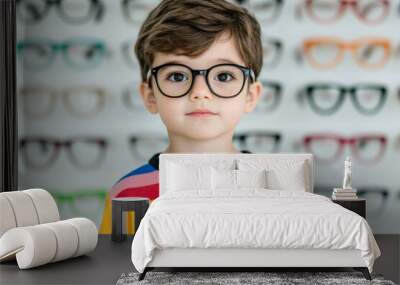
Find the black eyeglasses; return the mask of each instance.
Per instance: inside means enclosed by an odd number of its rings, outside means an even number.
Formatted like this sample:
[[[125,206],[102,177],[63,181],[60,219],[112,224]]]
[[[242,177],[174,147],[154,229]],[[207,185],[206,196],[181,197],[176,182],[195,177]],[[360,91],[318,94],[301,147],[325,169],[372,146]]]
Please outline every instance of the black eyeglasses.
[[[397,91],[397,98],[400,103],[400,86]]]
[[[194,82],[194,78],[198,75],[202,75],[205,77],[208,88],[215,96],[222,98],[231,98],[240,94],[246,82],[246,78],[250,78],[253,82],[255,78],[254,73],[250,68],[235,64],[221,64],[215,65],[207,69],[194,69],[182,64],[172,64],[168,63],[152,68],[149,72],[147,77],[149,82],[152,74],[154,77],[159,91],[164,95],[171,98],[178,98],[187,95],[190,91]]]
[[[279,150],[281,142],[282,135],[278,132],[274,132],[259,130],[261,131],[254,130],[252,131],[247,131],[239,133],[235,133],[233,137],[233,144],[240,149],[245,149],[255,153],[265,152],[270,153],[275,153]]]
[[[135,159],[141,161],[146,160],[154,154],[155,150],[160,151],[164,149],[168,146],[168,141],[169,143],[168,137],[162,135],[154,134],[143,134],[139,136],[137,135],[133,135],[128,138],[130,148]]]
[[[263,51],[263,65],[268,68],[275,68],[281,60],[283,52],[283,42],[280,40],[276,38],[270,37],[263,37],[262,41]]]
[[[276,20],[279,15],[280,15],[284,1],[282,0],[236,0],[234,1],[240,5],[247,7],[254,13],[257,19],[261,22],[266,22],[270,23]]]
[[[17,8],[17,14],[19,19],[28,24],[36,23],[43,19],[48,13],[49,9],[53,6],[55,6],[61,19],[70,24],[81,24],[87,21],[91,18],[94,17],[96,21],[100,21],[104,13],[104,4],[99,0],[81,0],[77,1],[65,0],[16,0]]]
[[[132,68],[137,69],[139,68],[139,63],[136,57],[134,50],[134,46],[136,39],[134,40],[128,40],[124,41],[121,45],[121,52],[124,59],[128,66]]]
[[[152,0],[122,0],[121,4],[122,12],[123,15],[126,20],[134,24],[141,24],[145,19],[149,13],[158,3],[158,1]]]
[[[122,93],[121,99],[123,103],[123,105],[128,108],[126,109],[137,111],[145,111],[145,109],[142,101],[138,95],[138,91],[137,87],[139,83],[135,82],[134,82],[123,88]]]
[[[257,111],[263,112],[267,112],[275,110],[279,104],[280,103],[283,91],[283,87],[282,84],[274,81],[265,80],[261,80],[261,82],[263,86],[263,91],[261,95],[261,98],[255,109]]]
[[[323,115],[330,115],[336,112],[342,105],[345,99],[345,94],[349,95],[353,104],[360,113],[367,115],[372,115],[377,113],[383,106],[387,97],[388,90],[383,84],[366,83],[358,84],[348,87],[335,83],[323,82],[321,83],[316,83],[307,85],[300,91],[298,99],[299,99],[301,103],[305,96],[314,112]]]

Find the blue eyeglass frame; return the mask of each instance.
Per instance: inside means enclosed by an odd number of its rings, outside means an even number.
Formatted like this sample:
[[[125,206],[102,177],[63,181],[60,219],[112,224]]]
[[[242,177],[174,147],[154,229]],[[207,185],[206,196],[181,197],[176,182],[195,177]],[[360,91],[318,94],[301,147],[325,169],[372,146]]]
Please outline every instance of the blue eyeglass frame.
[[[232,98],[237,96],[241,93],[246,82],[246,78],[250,78],[253,84],[255,80],[255,75],[252,69],[244,66],[232,63],[226,63],[214,65],[207,69],[193,69],[186,65],[183,64],[167,63],[151,68],[148,73],[147,80],[150,84],[151,75],[153,75],[155,79],[158,90],[165,96],[171,98],[180,98],[186,96],[191,90],[193,86],[195,79],[196,75],[202,75],[205,77],[206,83],[208,87],[212,94],[220,98]],[[221,66],[231,66],[238,67],[242,72],[245,78],[239,91],[235,95],[229,96],[222,96],[215,93],[212,89],[208,80],[208,75],[211,69],[215,68]],[[158,81],[157,76],[158,71],[165,66],[182,66],[190,70],[192,75],[192,81],[190,86],[187,92],[182,95],[176,96],[171,96],[163,92],[159,85]]]

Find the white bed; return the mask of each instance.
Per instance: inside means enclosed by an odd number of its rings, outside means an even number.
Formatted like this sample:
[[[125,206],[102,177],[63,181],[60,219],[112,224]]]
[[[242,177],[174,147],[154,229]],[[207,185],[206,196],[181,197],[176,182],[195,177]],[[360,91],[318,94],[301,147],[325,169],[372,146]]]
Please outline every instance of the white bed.
[[[240,267],[352,267],[362,271],[366,278],[370,279],[374,261],[381,254],[366,220],[322,196],[313,194],[313,158],[311,154],[205,154],[160,154],[159,174],[160,197],[153,202],[139,226],[132,244],[132,261],[136,269],[142,273],[138,279],[143,279],[147,271],[160,267]],[[231,187],[230,174],[234,175],[235,188]],[[211,165],[211,183],[207,179]]]

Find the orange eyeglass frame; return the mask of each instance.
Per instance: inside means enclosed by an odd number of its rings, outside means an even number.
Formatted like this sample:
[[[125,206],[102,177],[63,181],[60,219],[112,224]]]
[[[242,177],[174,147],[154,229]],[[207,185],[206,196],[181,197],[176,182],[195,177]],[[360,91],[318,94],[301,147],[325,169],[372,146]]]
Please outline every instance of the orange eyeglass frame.
[[[343,41],[342,39],[333,37],[318,37],[314,38],[310,38],[303,41],[303,53],[308,60],[310,64],[314,67],[321,69],[327,69],[332,68],[336,66],[343,60],[345,50],[350,50],[357,64],[362,67],[368,69],[376,69],[381,68],[386,64],[390,57],[392,52],[392,45],[390,41],[386,38],[361,38],[356,40],[350,41]],[[360,58],[357,54],[358,49],[367,46],[378,46],[383,47],[384,51],[384,56],[378,63],[374,64],[370,64]],[[320,45],[327,45],[327,44],[337,46],[337,51],[336,55],[329,63],[322,63],[315,59],[312,55],[312,49]]]

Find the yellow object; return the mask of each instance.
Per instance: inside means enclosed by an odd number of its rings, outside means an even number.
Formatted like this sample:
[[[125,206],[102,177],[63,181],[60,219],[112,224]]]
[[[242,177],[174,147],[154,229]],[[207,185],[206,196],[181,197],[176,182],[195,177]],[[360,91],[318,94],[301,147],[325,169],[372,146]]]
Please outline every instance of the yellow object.
[[[99,234],[111,234],[112,232],[112,208],[111,201],[109,197],[109,193],[106,194],[102,221],[99,230]],[[136,229],[133,226],[135,217],[134,212],[135,211],[129,211],[131,212],[127,212],[125,229],[127,234],[132,235],[134,234]],[[136,224],[135,227],[137,226]]]
[[[111,222],[111,202],[109,197],[109,193],[106,193],[106,196],[104,204],[103,216],[101,224],[99,230],[99,234],[110,234],[112,233]]]

